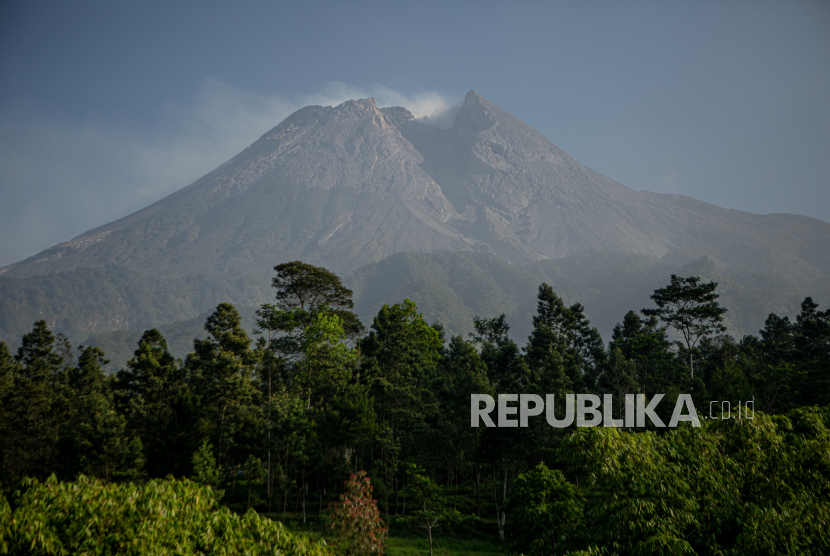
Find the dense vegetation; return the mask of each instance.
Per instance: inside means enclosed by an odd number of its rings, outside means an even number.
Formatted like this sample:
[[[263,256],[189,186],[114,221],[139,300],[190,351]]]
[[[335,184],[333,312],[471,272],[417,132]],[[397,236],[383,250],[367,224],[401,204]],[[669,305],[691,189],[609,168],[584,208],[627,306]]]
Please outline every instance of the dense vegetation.
[[[511,326],[511,335],[521,347],[532,330],[532,318],[536,310],[536,289],[540,283],[549,283],[567,304],[582,303],[585,313],[604,338],[609,338],[615,325],[629,309],[647,306],[653,290],[664,285],[672,274],[683,276],[700,276],[704,280],[717,282],[721,305],[729,310],[724,317],[730,334],[738,338],[749,333],[757,333],[770,313],[793,318],[799,313],[801,301],[808,295],[822,304],[830,302],[830,281],[826,279],[797,281],[745,269],[721,269],[706,257],[690,262],[640,255],[600,252],[587,252],[525,265],[512,265],[487,252],[437,252],[433,253],[398,253],[376,263],[362,267],[343,281],[353,292],[354,307],[367,328],[384,304],[392,305],[406,298],[413,300],[428,322],[441,321],[448,336],[474,332],[473,321],[474,316],[491,317],[504,313]],[[183,299],[193,299],[189,311],[170,318],[178,305],[157,297],[173,287],[172,283],[154,285],[153,296],[123,296],[143,303],[143,308],[134,312],[123,305],[119,312],[135,316],[130,322],[125,321],[113,327],[133,329],[101,333],[91,337],[76,335],[78,342],[103,348],[111,362],[106,369],[116,371],[125,366],[143,332],[154,322],[168,322],[157,327],[164,335],[172,355],[183,358],[191,351],[193,338],[205,338],[204,322],[216,305],[202,305],[196,317],[196,301],[182,289],[173,289],[181,304]],[[60,282],[51,290],[62,300],[64,319],[47,320],[63,331],[69,331],[68,323],[103,323],[100,310],[90,311],[95,305],[70,300],[82,293]],[[14,318],[20,333],[7,337],[15,342],[32,326],[19,300],[33,295],[27,290],[17,292],[17,305],[9,306],[8,319]],[[273,295],[268,292],[255,301],[249,298],[236,303],[244,328],[250,332],[255,329],[255,307]],[[210,299],[230,299],[208,285],[199,283],[199,301],[204,304]],[[47,315],[54,304],[50,299],[42,299],[41,314]],[[267,280],[248,277],[248,282],[267,285]],[[125,282],[124,286],[128,291],[140,289]],[[0,321],[4,318],[3,303],[0,299]],[[4,287],[0,277],[0,298]],[[102,292],[101,300],[111,294]],[[44,288],[53,288],[50,284],[41,284]]]
[[[17,502],[13,514],[4,498],[0,498],[0,552],[15,555],[109,554],[141,556],[151,554],[174,554],[183,556],[248,554],[252,556],[280,554],[295,556],[324,556],[330,553],[325,546],[291,534],[279,523],[260,517],[252,510],[241,516],[219,507],[212,489],[189,481],[152,480],[140,486],[129,483],[107,484],[81,476],[75,483],[59,482],[53,478],[41,484],[30,480],[27,489]]]
[[[759,335],[736,340],[711,328],[690,346],[672,341],[662,320],[628,311],[606,345],[578,303],[568,306],[547,283],[538,287],[537,310],[525,348],[518,348],[505,317],[475,319],[473,335],[446,338],[441,324],[427,324],[411,300],[380,307],[367,334],[353,310],[352,293],[329,271],[298,262],[277,266],[275,302],[259,308],[257,341],[250,339],[234,306],[221,303],[205,322],[206,337],[194,341],[193,350],[183,361],[172,356],[160,331],[145,331],[128,365],[112,376],[104,371],[105,355],[99,347],[80,346],[77,358],[68,340],[38,321],[14,355],[0,342],[0,479],[10,506],[0,499],[0,549],[54,528],[66,548],[84,542],[58,520],[106,513],[116,507],[143,523],[158,497],[175,497],[179,523],[194,521],[187,533],[159,521],[158,536],[138,539],[130,531],[112,542],[181,543],[196,554],[195,540],[214,520],[275,535],[254,513],[241,517],[217,508],[213,494],[239,514],[251,508],[310,519],[338,501],[348,474],[367,470],[381,515],[389,525],[432,534],[441,530],[479,531],[501,539],[512,549],[529,554],[599,553],[826,554],[830,509],[830,314],[807,297],[794,321],[771,313]],[[539,416],[520,428],[470,428],[470,393],[552,394],[557,401],[572,393],[667,395],[656,411],[666,423],[679,393],[690,393],[702,417],[720,417],[698,428],[556,429]],[[195,495],[213,512],[191,520]],[[18,515],[39,515],[36,530],[22,527]],[[755,412],[745,409],[739,421],[733,408],[753,399]],[[167,477],[188,478],[210,489],[185,481],[151,481]]]

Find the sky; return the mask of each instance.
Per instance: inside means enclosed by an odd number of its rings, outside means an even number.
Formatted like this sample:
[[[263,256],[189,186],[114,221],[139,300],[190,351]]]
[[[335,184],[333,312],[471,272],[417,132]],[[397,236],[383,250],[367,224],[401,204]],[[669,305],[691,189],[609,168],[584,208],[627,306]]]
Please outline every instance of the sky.
[[[376,97],[381,106],[400,105],[435,120],[473,89],[538,130],[581,163],[633,189],[688,195],[716,205],[762,214],[781,212],[804,215],[830,222],[830,2],[824,1],[486,2],[265,2],[156,1],[122,2],[0,1],[0,266],[9,264],[139,209],[187,185],[230,158],[297,109],[309,104],[333,105],[351,98]]]

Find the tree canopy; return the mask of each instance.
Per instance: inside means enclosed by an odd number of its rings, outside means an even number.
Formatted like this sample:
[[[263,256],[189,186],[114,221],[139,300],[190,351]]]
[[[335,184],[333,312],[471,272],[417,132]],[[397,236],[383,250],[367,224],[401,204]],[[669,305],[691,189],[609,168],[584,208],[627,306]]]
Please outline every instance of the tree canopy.
[[[648,308],[641,310],[644,315],[657,317],[666,324],[680,333],[688,351],[690,376],[694,378],[693,350],[700,339],[715,333],[725,332],[726,328],[722,325],[723,315],[727,310],[719,305],[716,299],[720,296],[716,293],[717,282],[702,283],[699,277],[682,278],[672,274],[670,285],[658,289],[650,296],[658,308]]]

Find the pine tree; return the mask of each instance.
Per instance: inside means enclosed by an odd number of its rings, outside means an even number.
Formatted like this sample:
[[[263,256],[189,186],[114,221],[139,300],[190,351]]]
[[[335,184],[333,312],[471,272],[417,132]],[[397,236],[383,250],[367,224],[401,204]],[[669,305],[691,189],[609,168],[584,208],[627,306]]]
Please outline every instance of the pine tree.
[[[257,354],[250,349],[251,340],[241,325],[241,317],[232,304],[222,303],[208,318],[205,325],[208,338],[194,340],[194,352],[188,355],[185,365],[191,374],[191,380],[198,394],[198,412],[199,428],[216,450],[215,458],[219,467],[226,471],[242,466],[248,454],[256,448],[261,408],[258,389],[254,383],[254,372],[257,362]]]
[[[68,372],[69,414],[60,431],[58,466],[59,474],[70,480],[81,474],[97,477],[106,480],[130,480],[138,478],[143,472],[143,454],[139,437],[129,435],[126,429],[126,419],[115,411],[109,377],[105,375],[103,367],[107,362],[100,347],[81,347],[82,351],[77,365]]]
[[[537,315],[533,317],[533,329],[525,349],[527,362],[539,391],[548,393],[583,392],[591,388],[605,358],[604,346],[597,330],[591,326],[584,314],[584,308],[578,303],[566,308],[564,303],[548,284],[543,283],[539,287],[538,294]]]
[[[45,478],[55,469],[59,432],[68,414],[67,390],[65,380],[71,349],[66,338],[60,335],[56,338],[49,329],[44,320],[36,322],[31,332],[23,336],[22,343],[15,358],[20,367],[9,407],[10,413],[15,416],[12,437],[8,447],[11,476],[17,479],[27,476]]]
[[[150,477],[164,477],[170,474],[181,476],[189,474],[193,426],[192,403],[189,399],[186,375],[180,364],[168,351],[166,340],[158,330],[152,329],[143,334],[133,358],[127,362],[127,368],[118,372],[115,387],[116,409],[127,418],[128,433],[137,435],[143,447],[146,469]]]

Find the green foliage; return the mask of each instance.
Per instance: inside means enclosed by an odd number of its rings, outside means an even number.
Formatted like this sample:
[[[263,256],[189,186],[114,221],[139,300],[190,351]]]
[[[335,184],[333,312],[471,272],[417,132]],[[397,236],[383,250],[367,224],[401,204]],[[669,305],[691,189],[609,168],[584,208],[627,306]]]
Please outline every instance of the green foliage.
[[[469,420],[469,397],[471,393],[493,394],[494,390],[487,375],[487,367],[473,344],[469,343],[459,336],[454,336],[450,341],[439,363],[432,389],[441,408],[441,417],[432,431],[433,438],[437,441],[430,451],[436,456],[446,461],[462,462],[466,458],[474,461],[478,461],[482,430],[458,425]]]
[[[262,415],[258,402],[260,393],[253,383],[254,372],[258,356],[250,348],[251,340],[240,324],[241,320],[239,314],[231,304],[221,303],[204,325],[208,335],[207,339],[194,341],[194,351],[188,357],[184,365],[190,372],[190,380],[198,396],[198,425],[203,434],[216,449],[216,462],[220,469],[227,473],[242,466],[248,454]]]
[[[539,555],[565,554],[584,544],[583,515],[583,503],[576,487],[567,481],[560,470],[551,470],[541,462],[536,468],[519,476],[514,483],[506,509],[510,518],[505,525],[505,535],[512,549],[532,556]]]
[[[351,367],[357,356],[357,351],[348,347],[345,342],[346,336],[340,318],[335,314],[320,312],[315,315],[305,329],[300,348],[303,358],[297,365],[296,378],[301,389],[308,398],[310,407],[312,403],[324,403],[326,398],[330,399],[344,388],[351,375]]]
[[[364,493],[345,497],[384,512],[390,524],[415,524],[430,537],[435,530],[499,538],[528,554],[663,554],[826,553],[830,470],[827,427],[830,410],[804,406],[829,404],[830,313],[807,298],[795,320],[770,314],[758,338],[701,337],[693,349],[697,370],[693,381],[656,316],[642,318],[630,310],[616,327],[607,350],[578,303],[565,304],[567,293],[544,284],[537,290],[537,309],[526,350],[510,339],[507,317],[475,318],[470,342],[457,335],[445,341],[443,325],[427,323],[412,300],[380,306],[368,335],[358,341],[348,330],[349,292],[329,271],[301,263],[278,267],[278,303],[260,310],[262,336],[253,347],[237,308],[223,302],[206,318],[205,331],[184,363],[172,355],[160,330],[144,332],[132,357],[116,377],[105,374],[106,357],[100,347],[81,347],[76,362],[70,343],[38,321],[14,357],[0,341],[0,489],[9,494],[24,478],[68,480],[88,474],[113,485],[82,479],[98,494],[128,487],[126,481],[171,475],[193,477],[230,508],[291,512],[309,527],[341,490],[343,479],[358,469],[371,469],[377,503]],[[533,417],[526,428],[470,428],[470,393],[552,393],[560,416],[562,394],[577,391],[597,394],[666,393],[658,412],[666,421],[677,394],[692,392],[700,416],[709,416],[709,400],[719,400],[704,427],[651,432],[599,428],[571,430],[548,427],[544,416]],[[0,500],[0,517],[20,510],[23,498],[60,488],[29,481],[9,507]],[[17,525],[0,529],[0,549],[20,540]],[[49,523],[61,521],[65,507],[53,504],[43,514]],[[204,523],[181,510],[182,528]],[[138,501],[141,486],[117,495]],[[733,420],[719,413],[731,401]],[[36,543],[51,541],[26,529]],[[739,402],[743,408],[741,421],[734,419]],[[754,400],[755,420],[745,402]],[[479,516],[454,523],[473,511]]]
[[[272,285],[277,291],[276,296],[278,308],[285,311],[294,308],[300,308],[312,313],[324,305],[332,309],[350,309],[354,306],[351,297],[353,292],[343,286],[339,277],[328,270],[298,261],[277,265],[274,269],[278,273],[272,280]]]
[[[0,490],[0,553],[5,554],[9,552],[8,526],[12,521],[12,512],[7,500]]]
[[[12,487],[7,482],[13,474],[13,469],[18,464],[14,461],[18,457],[13,446],[16,442],[16,433],[15,428],[17,415],[15,406],[18,398],[15,391],[15,384],[18,379],[19,367],[17,363],[12,357],[5,342],[0,342],[0,492],[5,488]]]
[[[550,285],[544,283],[539,286],[538,293],[537,315],[533,317],[533,329],[526,348],[526,360],[533,376],[535,389],[543,393],[562,394],[566,392],[583,392],[592,386],[596,375],[605,358],[604,346],[598,331],[592,327],[584,314],[584,308],[578,302],[568,308]]]
[[[59,460],[57,468],[61,477],[71,478],[81,474],[99,477],[105,480],[133,480],[143,475],[144,457],[140,438],[128,432],[125,417],[117,412],[113,404],[111,385],[111,377],[104,375],[103,366],[106,362],[103,351],[98,347],[83,347],[76,366],[67,372],[68,409],[58,442]]]
[[[626,392],[630,393],[642,390],[650,396],[665,391],[672,386],[683,382],[685,378],[682,365],[671,349],[672,345],[667,338],[665,330],[658,326],[657,318],[653,316],[643,320],[633,311],[629,311],[624,317],[623,321],[615,326],[608,350],[612,355],[619,349],[619,355],[612,356],[613,364],[624,367],[628,363],[634,364],[633,376],[625,377],[626,369],[615,369],[610,365],[607,369],[608,374],[600,379],[601,390],[611,392],[617,390],[615,382],[622,381],[631,383],[620,385],[627,388]]]
[[[64,555],[80,553],[106,555],[135,555],[156,554],[163,555],[276,554],[320,556],[331,553],[324,545],[290,533],[279,523],[261,517],[252,511],[240,516],[218,507],[211,489],[186,480],[153,480],[142,486],[126,483],[108,485],[81,476],[76,483],[64,483],[52,478],[42,484],[33,481],[16,502],[11,516],[0,498],[0,547],[7,546],[10,555]]]
[[[172,473],[180,475],[188,474],[189,470],[193,425],[192,402],[189,398],[188,387],[184,371],[168,351],[166,341],[158,330],[152,329],[144,333],[135,352],[126,369],[119,371],[114,385],[116,408],[126,418],[128,431],[139,438],[143,449],[147,472],[152,477],[162,477]]]
[[[802,302],[800,314],[796,317],[795,348],[804,371],[801,387],[804,397],[798,402],[805,405],[830,403],[830,308],[823,311],[818,311],[818,304],[808,297]]]
[[[342,553],[352,556],[367,556],[384,554],[386,544],[387,530],[377,508],[377,502],[372,497],[372,488],[370,480],[363,470],[355,474],[351,474],[345,485],[345,491],[340,496],[339,502],[334,502],[329,505],[330,519],[328,524],[330,529],[337,539],[338,547]]]
[[[354,339],[364,330],[358,318],[353,312],[352,291],[342,285],[341,278],[326,269],[297,261],[277,265],[274,269],[278,273],[272,280],[272,285],[276,290],[276,304],[264,304],[257,312],[258,317],[257,324],[262,329],[279,334],[269,338],[269,347],[290,357],[302,350],[303,339],[306,328],[311,325],[317,313],[321,312],[332,313],[337,316],[347,336]]]
[[[407,482],[407,490],[414,500],[415,509],[404,521],[412,527],[421,530],[428,538],[430,542],[430,555],[433,555],[433,533],[438,527],[461,521],[464,517],[455,508],[451,508],[445,496],[443,488],[433,482],[426,473],[424,469],[415,464],[410,463],[406,466]]]
[[[797,409],[784,418],[755,413],[754,419],[709,421],[700,429],[681,428],[658,435],[651,433],[633,434],[607,428],[579,429],[567,437],[558,459],[566,474],[540,466],[516,479],[510,501],[507,533],[515,548],[535,554],[563,554],[595,547],[607,554],[825,554],[830,548],[827,526],[830,515],[830,428],[830,409]]]
[[[454,536],[444,536],[434,542],[434,553],[438,556],[505,556],[504,545],[497,540],[485,539],[473,539],[452,535]],[[422,556],[429,548],[429,540],[421,536],[395,535],[389,538],[387,556]]]
[[[363,355],[359,379],[368,383],[383,442],[379,464],[381,472],[374,472],[376,484],[387,485],[395,483],[399,462],[424,453],[428,448],[430,425],[436,417],[437,403],[430,389],[443,348],[440,332],[427,324],[413,302],[407,299],[403,303],[390,306],[384,305],[374,320],[369,335],[362,340],[359,346]],[[384,491],[384,505],[388,508],[389,488]]]
[[[211,444],[205,439],[201,446],[194,454],[192,459],[193,473],[193,480],[201,484],[210,486],[215,488],[218,484],[219,480],[219,471],[213,454],[214,450]]]

